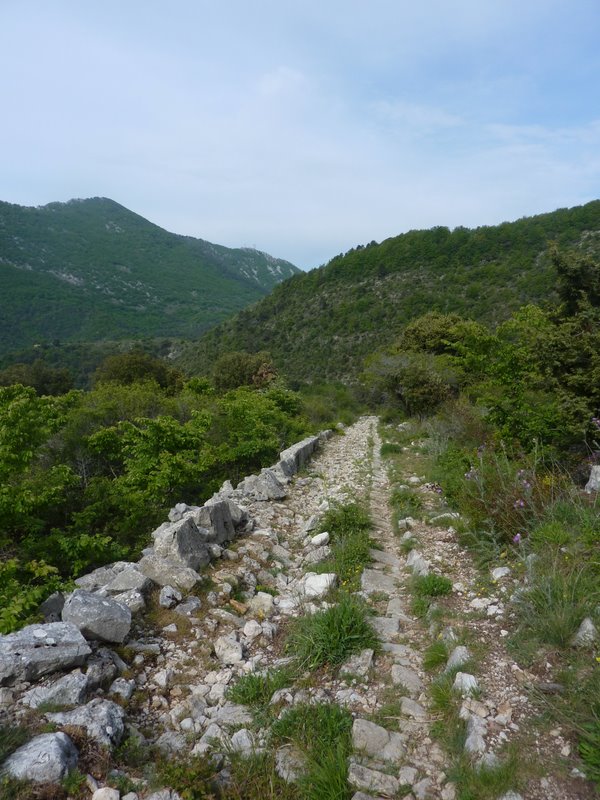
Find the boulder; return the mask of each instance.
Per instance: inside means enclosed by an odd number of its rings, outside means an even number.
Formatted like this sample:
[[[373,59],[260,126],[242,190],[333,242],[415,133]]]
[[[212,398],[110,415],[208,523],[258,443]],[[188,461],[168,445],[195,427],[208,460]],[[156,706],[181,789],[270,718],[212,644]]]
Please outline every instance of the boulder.
[[[90,702],[71,711],[65,712],[46,713],[45,716],[47,720],[61,726],[74,726],[83,728],[89,737],[99,744],[110,748],[119,744],[123,736],[125,713],[121,707],[112,701],[95,698]]]
[[[391,576],[385,574],[379,570],[367,568],[363,570],[361,577],[361,590],[367,594],[379,593],[392,594],[396,591],[396,580]]]
[[[91,650],[81,633],[75,625],[65,622],[55,622],[42,625],[29,625],[11,634],[0,636],[0,685],[10,684],[17,680],[33,681],[44,675],[82,665],[90,654]]]
[[[288,494],[283,478],[277,475],[274,469],[270,468],[262,469],[259,475],[252,475],[246,478],[239,484],[237,488],[242,494],[252,500],[259,501],[279,500],[285,498]]]
[[[382,794],[388,797],[396,797],[401,787],[400,781],[392,775],[388,775],[377,770],[371,769],[356,763],[351,763],[349,766],[347,779],[349,784],[353,787],[361,790],[365,790],[370,793]]]
[[[129,590],[113,596],[114,600],[121,605],[129,609],[132,614],[138,613],[144,610],[146,605],[144,597],[142,593],[136,590]]]
[[[131,562],[116,562],[114,563],[97,569],[76,579],[75,584],[80,588],[93,592],[104,587],[116,578],[122,572],[127,569],[136,567],[135,563]]]
[[[252,615],[257,617],[260,619],[266,619],[270,617],[274,610],[274,599],[272,595],[268,593],[260,591],[249,601],[249,610]]]
[[[478,692],[479,688],[477,679],[471,674],[458,671],[454,679],[453,689],[464,697],[468,697]]]
[[[449,657],[444,671],[449,672],[456,668],[461,666],[469,661],[471,657],[471,654],[466,646],[459,645],[453,649]]]
[[[211,559],[207,546],[208,536],[208,531],[199,528],[191,517],[187,517],[177,522],[164,524],[153,533],[155,554],[160,557],[196,570],[209,564]]]
[[[161,590],[159,596],[159,605],[164,608],[170,609],[182,600],[182,593],[170,585],[166,585]]]
[[[352,744],[354,749],[370,757],[391,763],[398,764],[403,760],[406,750],[403,736],[396,732],[391,732],[380,726],[370,721],[358,718],[354,722],[352,730]]]
[[[27,780],[42,784],[58,783],[76,766],[78,759],[78,752],[70,738],[64,732],[43,734],[36,737],[15,751],[5,762],[2,768],[3,772],[19,780]]]
[[[160,586],[170,585],[184,592],[189,592],[200,580],[200,575],[194,570],[161,557],[157,554],[152,552],[143,556],[138,565],[139,570]]]
[[[79,670],[75,670],[67,675],[48,683],[38,685],[25,692],[22,698],[24,704],[32,708],[37,708],[43,704],[74,706],[84,702],[88,686],[88,678]]]
[[[146,593],[152,588],[153,581],[138,570],[137,564],[122,571],[103,587],[106,592],[110,594],[118,594],[131,591],[136,591],[142,594]]]
[[[122,643],[129,632],[131,624],[131,611],[113,599],[97,595],[82,589],[77,589],[67,598],[62,613],[63,621],[73,623],[86,638],[109,642]]]
[[[301,592],[305,598],[310,599],[322,598],[328,593],[330,589],[334,587],[337,581],[337,575],[334,573],[324,573],[320,574],[312,573],[307,573],[304,577],[301,584]]]
[[[212,499],[206,504],[192,514],[194,520],[197,525],[208,531],[209,536],[209,540],[217,544],[222,545],[235,539],[235,525],[232,517],[231,510],[230,501],[219,499]]]
[[[40,604],[39,611],[43,616],[45,622],[55,622],[60,621],[62,609],[64,606],[65,598],[62,592],[59,591],[52,594]]]
[[[591,468],[590,476],[585,488],[586,493],[599,492],[600,490],[600,465],[593,465]]]
[[[243,651],[241,643],[237,639],[235,634],[228,634],[217,638],[214,644],[215,653],[223,665],[229,665],[237,664],[243,661]]]
[[[572,644],[576,647],[581,647],[583,648],[593,646],[599,637],[598,631],[591,618],[587,616],[582,622],[578,630],[573,639]]]

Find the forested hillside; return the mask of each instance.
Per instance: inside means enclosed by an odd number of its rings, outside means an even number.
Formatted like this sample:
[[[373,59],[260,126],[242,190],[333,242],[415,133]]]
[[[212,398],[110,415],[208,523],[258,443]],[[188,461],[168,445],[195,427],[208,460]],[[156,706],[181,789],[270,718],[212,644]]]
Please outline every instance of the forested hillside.
[[[491,227],[449,229],[441,227],[403,234],[378,244],[374,242],[333,258],[327,265],[286,281],[261,301],[204,335],[199,341],[184,348],[180,362],[185,369],[207,370],[219,354],[231,350],[268,350],[288,377],[298,380],[352,378],[361,370],[364,357],[380,346],[392,342],[408,321],[430,310],[455,312],[495,325],[524,303],[553,300],[555,276],[547,250],[550,241],[596,255],[600,248],[600,201]]]
[[[29,208],[0,201],[0,354],[53,340],[90,341],[147,336],[195,336],[268,293],[275,284],[299,271],[292,264],[249,248],[231,249],[199,239],[171,234],[108,198],[92,198]]]

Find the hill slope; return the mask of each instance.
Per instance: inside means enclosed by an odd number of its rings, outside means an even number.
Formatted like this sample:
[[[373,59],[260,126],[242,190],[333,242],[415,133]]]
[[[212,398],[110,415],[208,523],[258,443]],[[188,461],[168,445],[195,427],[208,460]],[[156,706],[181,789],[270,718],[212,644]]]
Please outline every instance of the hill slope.
[[[168,232],[105,197],[28,207],[0,202],[0,337],[0,353],[48,339],[77,340],[117,339],[132,336],[195,336],[268,293],[280,281],[300,271],[290,263],[249,248],[231,249],[205,241]]]
[[[488,227],[412,231],[382,242],[359,247],[333,259],[324,267],[293,277],[276,288],[269,296],[215,328],[179,355],[182,366],[198,371],[207,370],[218,354],[228,350],[270,350],[277,365],[293,380],[349,379],[361,369],[364,356],[394,339],[407,321],[430,310],[455,311],[493,324],[506,318],[514,309],[527,302],[541,302],[553,293],[554,276],[545,250],[552,239],[564,247],[577,247],[600,252],[600,200],[585,205]]]

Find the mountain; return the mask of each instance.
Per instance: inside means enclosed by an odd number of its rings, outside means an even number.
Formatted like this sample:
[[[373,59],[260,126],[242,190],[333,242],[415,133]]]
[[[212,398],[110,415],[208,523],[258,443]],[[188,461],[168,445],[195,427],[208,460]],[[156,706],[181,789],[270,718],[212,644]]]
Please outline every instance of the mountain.
[[[409,320],[431,310],[460,313],[493,324],[507,318],[513,310],[528,302],[541,302],[553,296],[554,276],[547,250],[551,240],[563,247],[600,253],[600,200],[585,205],[477,229],[436,227],[430,230],[412,231],[387,240],[358,247],[336,257],[323,267],[295,276],[275,288],[271,294],[210,331],[180,353],[180,365],[196,372],[207,371],[218,355],[229,350],[270,351],[277,366],[292,380],[351,379],[361,370],[364,357],[394,339]]]
[[[29,208],[0,201],[0,340],[0,353],[49,340],[86,341],[146,336],[195,336],[267,294],[277,283],[300,271],[293,264],[249,248],[231,249],[199,239],[169,233],[108,198],[92,198]]]

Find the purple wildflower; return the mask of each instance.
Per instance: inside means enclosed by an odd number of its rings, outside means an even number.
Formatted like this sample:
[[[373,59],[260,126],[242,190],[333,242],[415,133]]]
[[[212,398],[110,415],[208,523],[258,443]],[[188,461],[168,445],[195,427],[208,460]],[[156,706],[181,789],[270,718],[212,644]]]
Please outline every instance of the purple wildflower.
[[[520,533],[517,533],[513,538],[513,543],[518,544],[520,543],[522,538]]]

